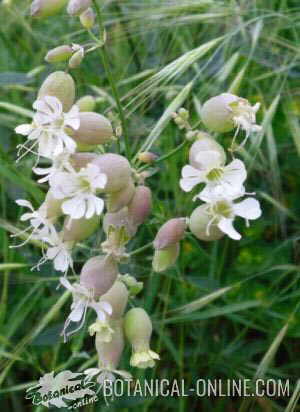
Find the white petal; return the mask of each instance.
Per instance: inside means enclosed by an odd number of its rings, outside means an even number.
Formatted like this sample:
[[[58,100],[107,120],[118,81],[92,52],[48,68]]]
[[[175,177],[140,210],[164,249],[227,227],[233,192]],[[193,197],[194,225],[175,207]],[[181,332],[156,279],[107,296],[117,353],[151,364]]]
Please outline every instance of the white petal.
[[[66,277],[60,277],[60,279],[59,280],[62,285],[68,290],[72,292],[74,292],[74,288]]]
[[[75,322],[79,322],[82,318],[84,312],[85,306],[85,302],[81,301],[78,301],[74,308],[71,312],[68,318],[72,321]]]
[[[189,165],[187,165],[183,167],[182,172],[182,178],[180,181],[180,185],[181,189],[187,192],[191,191],[197,184],[204,182],[204,172],[202,172],[195,168]]]
[[[20,134],[26,136],[30,134],[33,129],[32,125],[30,124],[23,124],[21,125],[20,125],[15,128],[15,132],[18,134]]]
[[[34,211],[34,209],[31,203],[28,201],[24,199],[17,199],[15,202],[20,206],[26,207],[30,209],[32,211]]]
[[[247,198],[242,201],[233,205],[233,209],[235,214],[244,218],[248,220],[252,220],[256,219],[260,217],[262,213],[259,202],[256,199],[252,198]]]
[[[241,186],[246,179],[247,175],[246,169],[244,164],[241,160],[237,159],[235,159],[229,164],[224,168],[224,173],[223,180],[227,183],[233,186]]]
[[[203,151],[200,151],[196,156],[195,160],[201,165],[201,169],[208,170],[214,168],[218,168],[223,165],[222,164],[221,159],[221,154],[216,151],[207,150]]]
[[[68,200],[64,201],[62,205],[62,209],[64,213],[72,217],[72,219],[78,219],[84,216],[85,214],[86,208],[85,199],[80,196]]]
[[[241,235],[234,229],[233,224],[233,219],[222,218],[218,224],[219,225],[217,225],[222,232],[226,234],[231,238],[235,240],[239,240],[241,239]]]

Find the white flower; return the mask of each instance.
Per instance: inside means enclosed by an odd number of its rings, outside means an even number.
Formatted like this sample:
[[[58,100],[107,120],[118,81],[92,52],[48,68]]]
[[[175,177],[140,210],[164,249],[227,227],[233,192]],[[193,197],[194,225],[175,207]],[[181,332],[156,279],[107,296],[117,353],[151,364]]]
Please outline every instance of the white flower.
[[[180,187],[187,192],[191,191],[195,186],[201,183],[206,184],[206,188],[195,197],[200,197],[204,193],[222,189],[223,196],[231,197],[232,190],[239,189],[241,188],[247,176],[246,170],[243,161],[236,159],[234,160],[226,166],[223,165],[221,157],[219,153],[215,151],[203,151],[197,155],[196,160],[204,166],[202,169],[198,169],[189,165],[184,166],[182,170],[182,178],[180,181]]]
[[[112,340],[112,336],[114,332],[113,328],[111,328],[109,321],[110,320],[106,318],[104,321],[99,319],[94,323],[89,326],[89,333],[92,337],[96,332],[99,340],[99,341],[107,343],[111,341]]]
[[[104,206],[104,201],[96,196],[96,192],[100,189],[104,189],[107,181],[106,175],[100,172],[100,170],[96,165],[88,164],[86,168],[82,168],[79,172],[61,172],[50,177],[49,182],[51,187],[51,191],[54,197],[58,199],[66,199],[62,204],[62,209],[64,214],[68,215],[73,219],[79,219],[83,217],[88,219],[95,215],[99,215],[102,213]]]
[[[68,271],[69,267],[73,268],[73,260],[71,255],[71,251],[74,244],[74,242],[64,242],[61,237],[61,234],[56,232],[55,228],[54,230],[46,234],[40,232],[38,239],[45,243],[49,245],[45,253],[43,253],[43,256],[35,267],[39,270],[40,266],[49,260],[53,260],[55,270],[60,271],[65,273]]]
[[[234,229],[233,223],[236,216],[239,216],[245,219],[248,226],[250,220],[254,220],[260,217],[262,212],[258,201],[254,197],[249,197],[235,204],[234,200],[244,195],[245,193],[243,189],[242,191],[232,194],[232,199],[223,197],[221,191],[212,193],[206,193],[205,196],[201,195],[201,200],[207,202],[207,207],[206,212],[211,218],[207,226],[207,235],[209,235],[209,229],[212,224],[216,225],[220,230],[234,240],[241,240],[241,235]]]
[[[260,103],[257,103],[252,107],[248,100],[240,97],[235,96],[236,100],[228,104],[228,108],[232,113],[232,118],[234,123],[238,129],[241,128],[246,131],[246,138],[253,132],[257,132],[261,131],[262,127],[256,124],[256,114],[260,107]]]
[[[132,379],[132,375],[128,372],[123,370],[117,370],[112,368],[106,367],[102,367],[98,368],[90,368],[84,371],[84,373],[86,376],[85,381],[88,382],[98,375],[97,379],[96,380],[99,384],[101,388],[103,386],[105,382],[112,382],[116,379],[114,375],[118,375],[122,377],[122,378],[126,380],[130,380]]]
[[[18,247],[22,246],[32,239],[41,240],[45,237],[53,235],[56,231],[52,221],[46,217],[46,209],[42,204],[38,210],[34,210],[33,205],[28,201],[23,199],[19,199],[15,202],[20,206],[29,208],[30,212],[24,213],[20,218],[21,221],[29,221],[31,225],[24,230],[19,232],[11,236],[14,237],[19,236],[26,233],[31,231],[31,232],[24,242],[14,247]]]
[[[61,284],[68,290],[72,292],[73,298],[73,302],[71,306],[71,312],[66,320],[62,334],[66,341],[66,337],[76,332],[83,326],[85,319],[86,312],[88,307],[92,308],[96,311],[97,317],[100,322],[105,322],[107,315],[112,315],[112,308],[110,304],[106,302],[96,302],[93,297],[92,291],[88,289],[84,286],[79,283],[74,283],[73,285],[63,276],[60,280]],[[80,325],[74,330],[68,333],[65,332],[71,322],[79,322],[81,321]]]
[[[130,364],[131,366],[143,369],[150,367],[151,368],[155,366],[155,360],[159,360],[160,358],[158,354],[150,349],[150,348],[145,347],[144,349],[134,350],[134,351],[130,359]]]
[[[46,168],[39,168],[37,167],[33,168],[33,172],[38,175],[40,176],[44,176],[37,181],[40,183],[44,183],[49,181],[51,177],[55,180],[55,175],[60,172],[67,170],[68,171],[73,171],[73,167],[71,165],[69,161],[70,155],[70,153],[66,152],[68,153],[62,153],[53,159],[52,164],[50,167]]]
[[[36,114],[34,115],[32,124],[22,124],[15,129],[16,133],[26,136],[28,140],[27,144],[19,145],[19,154],[21,149],[25,149],[25,154],[32,152],[36,145],[38,146],[37,153],[39,156],[43,156],[52,159],[64,152],[74,153],[76,149],[76,142],[67,134],[68,128],[75,130],[79,128],[80,124],[78,107],[74,105],[68,113],[64,113],[61,102],[55,96],[46,96],[41,99],[36,100],[33,105],[33,108],[37,110]],[[29,144],[33,141],[32,145]]]

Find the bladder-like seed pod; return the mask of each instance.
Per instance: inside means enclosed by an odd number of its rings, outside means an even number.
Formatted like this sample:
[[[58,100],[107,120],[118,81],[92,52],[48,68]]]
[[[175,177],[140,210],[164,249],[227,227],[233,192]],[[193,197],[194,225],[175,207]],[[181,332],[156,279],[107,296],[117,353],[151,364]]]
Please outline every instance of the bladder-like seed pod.
[[[205,165],[203,165],[199,159],[199,157],[197,161],[197,155],[201,152],[212,152],[210,151],[217,152],[220,156],[220,164],[225,164],[226,160],[226,154],[223,148],[217,141],[206,134],[203,134],[200,138],[193,143],[189,151],[189,163],[194,167],[200,169],[205,169]]]
[[[99,222],[100,224],[99,216],[95,215],[89,219],[80,218],[82,219],[72,219],[66,216],[63,228],[63,241],[71,241],[78,242],[88,238],[99,228]]]
[[[103,342],[103,338],[101,334],[96,333],[96,337],[95,344],[98,355],[99,361],[99,368],[104,369],[111,370],[115,370],[118,366],[124,347],[124,337],[123,332],[122,325],[121,321],[115,323],[114,332],[111,337],[111,340],[107,343],[108,342]]]
[[[151,211],[152,201],[152,196],[150,188],[145,186],[141,185],[136,188],[135,193],[128,207],[128,212],[131,217],[133,222],[137,225],[141,225],[146,219],[149,215]]]
[[[117,212],[129,204],[133,197],[135,192],[135,186],[132,180],[133,179],[130,179],[127,185],[122,189],[120,191],[111,193],[107,195],[107,200],[106,204],[108,212],[114,213]]]
[[[133,366],[144,369],[144,368],[151,367],[155,366],[155,360],[159,359],[159,355],[150,349],[150,341],[152,333],[152,324],[151,320],[145,310],[141,308],[133,308],[126,313],[124,320],[124,329],[125,335],[129,342],[131,343],[133,352],[130,361],[131,366]]]
[[[171,245],[166,248],[158,250],[155,250],[155,251],[152,263],[153,270],[156,272],[162,272],[166,270],[170,267],[174,265],[179,255],[180,247],[179,243],[176,243]]]
[[[141,152],[140,154],[139,152],[138,159],[142,162],[148,164],[152,164],[158,157],[157,155],[151,152]]]
[[[189,222],[189,227],[192,233],[199,239],[205,241],[210,241],[217,240],[223,237],[224,233],[219,229],[216,223],[212,221],[212,216],[208,213],[207,209],[207,205],[201,205],[195,209],[190,217]]]
[[[40,207],[39,211],[42,211],[45,217],[53,222],[57,220],[63,213],[61,209],[61,207],[63,200],[54,198],[50,191],[48,191],[44,201]]]
[[[120,155],[112,153],[107,153],[102,155],[98,155],[96,159],[91,163],[98,166],[102,173],[106,174],[107,178],[107,182],[104,191],[105,193],[109,193],[116,192],[120,190],[125,187],[129,182],[132,173],[130,164],[126,158]]]
[[[59,12],[64,6],[66,4],[67,0],[34,0],[31,5],[30,14],[34,17],[43,18],[51,16]]]
[[[94,26],[95,22],[95,14],[92,8],[88,8],[81,14],[80,15],[80,21],[83,27],[89,30]]]
[[[137,230],[137,226],[133,223],[128,213],[128,211],[127,207],[126,207],[115,213],[106,213],[103,219],[103,228],[104,232],[108,235],[109,233],[110,227],[114,227],[116,229],[120,229],[123,227],[125,228],[127,235],[129,239],[133,237],[135,234]]]
[[[166,222],[159,230],[154,240],[153,244],[155,249],[160,250],[170,246],[177,243],[184,237],[184,233],[187,227],[186,218],[173,218]]]
[[[112,319],[121,319],[123,315],[127,305],[129,294],[128,290],[122,281],[116,280],[112,287],[105,294],[101,296],[100,301],[102,302],[106,302],[110,304],[112,308],[112,316],[111,314]]]
[[[62,45],[50,50],[45,57],[45,61],[49,63],[55,63],[65,61],[69,59],[72,56],[73,52],[72,48],[68,45]]]
[[[80,283],[84,286],[92,291],[95,299],[97,299],[111,288],[115,281],[117,277],[118,273],[118,267],[116,261],[110,256],[96,256],[91,258],[86,262],[82,268],[80,276]]]
[[[81,112],[93,112],[96,106],[96,100],[93,96],[89,95],[86,95],[77,100],[75,104],[76,104],[80,111]]]
[[[42,84],[39,90],[38,95],[38,100],[46,96],[54,96],[62,103],[64,112],[68,112],[72,106],[74,102],[75,96],[75,84],[73,78],[68,74],[62,71],[56,71],[49,75]]]
[[[69,68],[74,69],[80,66],[81,63],[84,57],[84,50],[85,49],[81,48],[75,52],[71,57],[68,62]]]
[[[85,152],[84,153],[80,152],[78,153],[73,153],[75,154],[71,155],[70,160],[73,167],[77,170],[84,168],[95,159],[97,158],[97,155],[95,153]]]
[[[92,112],[80,112],[79,115],[80,122],[80,126],[78,130],[74,131],[72,137],[76,142],[88,145],[94,145],[103,144],[107,143],[111,141],[113,137],[113,130],[110,121],[102,115]]]
[[[91,6],[91,0],[69,0],[69,2],[67,8],[67,12],[72,16],[78,16]]]

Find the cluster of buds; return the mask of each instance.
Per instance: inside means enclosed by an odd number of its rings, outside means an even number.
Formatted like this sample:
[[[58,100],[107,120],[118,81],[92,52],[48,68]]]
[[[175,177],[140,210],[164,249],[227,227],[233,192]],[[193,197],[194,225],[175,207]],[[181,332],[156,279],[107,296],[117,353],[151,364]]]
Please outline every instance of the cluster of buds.
[[[94,12],[92,8],[92,0],[33,0],[30,12],[32,17],[41,18],[46,18],[54,15],[58,13],[67,5],[67,13],[71,16],[79,16],[80,21],[84,28],[89,30],[93,27],[95,20],[95,16]]]
[[[49,75],[39,89],[37,99],[33,105],[35,112],[32,123],[18,126],[16,132],[28,138],[24,144],[19,145],[19,160],[28,153],[33,153],[38,157],[32,171],[39,176],[39,182],[48,184],[49,188],[44,201],[36,211],[28,200],[20,199],[16,201],[19,206],[26,207],[30,210],[21,216],[21,221],[29,221],[29,227],[24,231],[27,235],[27,240],[22,245],[31,239],[40,241],[43,245],[43,256],[37,267],[49,260],[53,260],[54,268],[64,273],[60,280],[61,285],[71,292],[73,301],[62,332],[64,339],[81,329],[85,322],[87,309],[95,310],[96,320],[89,328],[90,335],[95,335],[96,350],[99,356],[99,367],[86,371],[87,379],[97,375],[100,382],[116,373],[124,377],[129,377],[128,372],[116,370],[124,345],[124,335],[133,347],[132,366],[143,368],[154,366],[154,360],[159,356],[148,348],[152,329],[150,318],[142,309],[129,311],[124,317],[129,295],[134,296],[141,290],[143,285],[130,275],[119,275],[119,262],[129,256],[126,252],[126,245],[135,235],[140,225],[144,223],[151,211],[151,190],[137,180],[129,162],[124,156],[110,152],[104,152],[106,147],[116,139],[109,119],[93,111],[95,102],[92,96],[84,96],[75,103],[75,84],[73,78],[67,73],[58,71]],[[78,281],[71,284],[67,277],[69,268],[74,269],[72,254],[77,244],[89,238],[100,228],[100,217],[104,215],[101,227],[106,237],[100,248],[102,253],[87,260],[81,269]],[[41,158],[49,163],[49,167],[37,167]],[[75,329],[69,329],[72,323],[76,323]]]
[[[189,227],[192,233],[199,239],[206,241],[218,240],[225,234],[238,241],[242,236],[234,229],[233,223],[236,216],[243,217],[247,223],[251,220],[259,218],[261,214],[259,202],[252,196],[245,198],[237,203],[236,200],[248,194],[253,195],[255,193],[247,193],[244,184],[247,177],[247,172],[244,162],[239,159],[234,159],[226,165],[227,156],[224,148],[212,137],[206,133],[198,131],[192,131],[195,140],[189,150],[189,164],[184,166],[182,170],[182,177],[180,181],[180,186],[185,192],[189,192],[200,185],[200,191],[194,195],[193,200],[199,199],[204,203],[195,209],[189,219]],[[246,140],[252,132],[260,131],[261,127],[255,124],[255,115],[259,107],[258,102],[253,108],[247,100],[224,92],[219,96],[214,97],[205,102],[201,110],[201,118],[203,123],[211,132],[228,132],[236,128],[236,132],[232,140],[234,140],[239,130],[243,129],[246,133]]]

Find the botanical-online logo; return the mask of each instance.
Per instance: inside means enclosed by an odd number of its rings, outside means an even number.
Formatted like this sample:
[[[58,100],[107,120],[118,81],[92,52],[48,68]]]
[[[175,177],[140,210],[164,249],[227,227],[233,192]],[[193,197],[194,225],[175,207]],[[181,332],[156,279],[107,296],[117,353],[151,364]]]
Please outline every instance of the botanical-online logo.
[[[32,399],[32,403],[35,405],[42,405],[46,407],[55,406],[59,408],[63,407],[67,407],[70,405],[65,403],[65,400],[73,401],[78,399],[89,398],[90,403],[96,401],[96,393],[94,389],[91,389],[95,386],[94,382],[84,380],[85,375],[81,373],[73,373],[67,370],[59,373],[55,376],[53,371],[41,377],[36,385],[26,390],[26,399]]]

